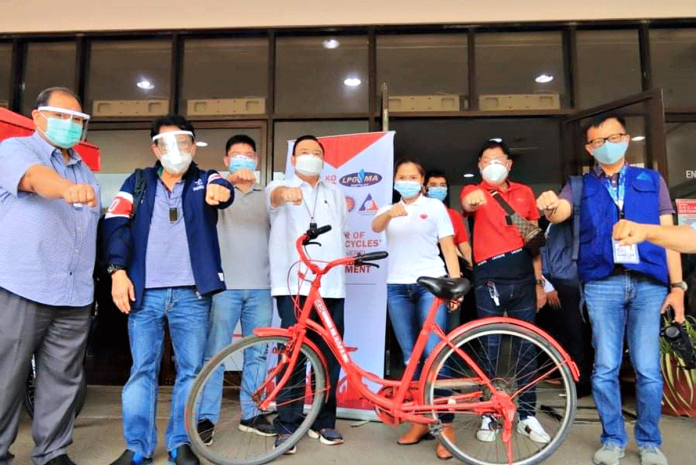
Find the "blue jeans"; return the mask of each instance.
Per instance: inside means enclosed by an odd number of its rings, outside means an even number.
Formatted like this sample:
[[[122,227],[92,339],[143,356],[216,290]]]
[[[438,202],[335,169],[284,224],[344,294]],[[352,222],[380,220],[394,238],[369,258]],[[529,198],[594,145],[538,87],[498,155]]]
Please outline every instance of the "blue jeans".
[[[186,400],[195,377],[201,369],[207,334],[208,318],[211,301],[210,297],[199,297],[193,288],[187,287],[145,290],[141,307],[131,311],[128,320],[129,338],[133,361],[129,379],[123,389],[122,401],[124,432],[127,448],[146,457],[152,457],[157,444],[156,415],[159,371],[163,347],[165,318],[168,322],[175,356],[176,378],[172,395],[170,419],[166,433],[166,446],[169,451],[189,442],[185,429],[184,416]]]
[[[408,365],[417,339],[435,298],[435,296],[419,284],[387,284],[387,305],[389,317],[397,339],[403,354],[404,364]],[[418,379],[424,361],[441,340],[435,334],[431,332],[422,358],[419,363],[413,379]],[[434,322],[445,331],[447,326],[447,310],[444,304],[438,308]]]
[[[272,299],[270,289],[254,289],[250,290],[227,290],[213,296],[205,359],[205,363],[222,349],[231,343],[234,331],[240,319],[243,337],[251,335],[256,328],[270,326],[272,321]],[[242,384],[240,394],[240,401],[243,419],[250,419],[261,414],[250,396],[265,378],[266,366],[266,356],[257,347],[244,350]],[[219,420],[222,396],[224,370],[221,366],[210,378],[205,386],[199,413],[200,419],[207,419],[216,424]]]
[[[661,446],[661,437],[659,429],[663,383],[659,361],[660,351],[659,333],[660,329],[660,310],[667,294],[667,286],[637,274],[625,273],[585,284],[584,293],[593,332],[593,345],[595,349],[595,360],[592,378],[593,395],[602,423],[603,431],[600,439],[603,444],[625,447],[628,441],[623,418],[619,376],[624,349],[624,336],[627,335],[631,361],[636,373],[637,422],[635,426],[635,440],[640,447]]]
[[[510,317],[534,323],[536,316],[536,294],[535,283],[523,284],[506,284],[490,282],[476,285],[475,292],[478,318],[502,316],[506,315]],[[517,382],[520,387],[532,382],[537,371],[537,349],[530,343],[516,338],[512,341],[517,345],[511,348],[516,357],[515,366],[509,369],[516,369],[520,366]],[[501,341],[501,336],[483,336],[485,354],[481,354],[478,361],[482,370],[490,377],[498,375],[507,368],[498,366],[498,355],[501,349],[500,345]],[[518,397],[518,409],[519,417],[523,420],[530,416],[534,416],[537,403],[536,390],[533,386]]]

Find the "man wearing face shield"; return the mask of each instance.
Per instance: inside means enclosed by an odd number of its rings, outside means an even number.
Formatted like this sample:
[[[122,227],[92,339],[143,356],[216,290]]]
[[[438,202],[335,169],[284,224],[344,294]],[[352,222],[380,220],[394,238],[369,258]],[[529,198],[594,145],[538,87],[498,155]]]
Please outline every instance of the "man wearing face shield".
[[[510,181],[508,175],[512,166],[507,145],[495,140],[490,140],[483,145],[479,153],[479,168],[483,181],[477,185],[468,185],[461,191],[461,202],[464,213],[474,217],[474,228],[472,233],[475,294],[478,318],[505,315],[534,323],[537,312],[545,303],[544,281],[542,277],[540,256],[532,257],[524,248],[524,242],[518,229],[507,223],[507,212],[494,196],[499,196],[519,215],[527,220],[535,223],[540,217],[532,190],[528,186]],[[536,417],[536,390],[530,389],[519,397],[517,432],[540,444],[547,444],[551,439]],[[536,358],[533,350],[526,350],[522,345],[518,351],[518,364],[521,368],[519,382],[523,385],[531,381],[536,368]],[[484,416],[476,437],[479,441],[491,443],[496,441],[497,430],[491,417]],[[489,349],[489,359],[495,363],[499,341],[492,340]]]
[[[92,277],[96,251],[96,230],[100,212],[98,187],[94,176],[73,147],[83,139],[89,115],[83,114],[79,100],[69,89],[50,88],[40,92],[32,117],[37,130],[32,136],[7,139],[0,144],[0,295],[1,326],[0,333],[0,465],[13,461],[9,449],[17,434],[24,387],[33,354],[36,354],[37,381],[32,432],[35,444],[32,455],[34,464],[73,465],[67,455],[67,448],[71,444],[75,412],[73,404],[83,377],[83,360],[94,290]]]
[[[347,225],[347,207],[345,197],[336,185],[320,179],[324,161],[324,148],[315,136],[307,135],[298,138],[295,142],[291,162],[295,172],[292,178],[281,181],[273,181],[265,188],[266,202],[271,220],[271,232],[269,248],[271,269],[271,286],[283,327],[288,328],[297,322],[292,298],[299,294],[304,297],[299,300],[302,307],[309,292],[311,276],[300,286],[296,267],[290,267],[300,259],[293,242],[313,224],[318,226],[331,225],[333,229],[318,239],[322,246],[309,248],[312,259],[329,262],[345,255],[344,235]],[[343,444],[343,436],[335,429],[336,411],[336,395],[340,366],[331,351],[319,337],[312,333],[307,335],[314,341],[327,359],[331,386],[328,398],[308,434],[326,445]],[[276,445],[287,439],[303,420],[304,380],[289,380],[288,385],[295,386],[280,393],[279,406],[282,398],[301,400],[296,402],[289,401],[278,408],[279,414],[274,423],[277,432]],[[344,330],[345,270],[340,266],[323,277],[320,292],[341,336]],[[287,454],[295,453],[296,448],[292,448]]]
[[[241,321],[243,337],[250,336],[255,328],[272,326],[272,299],[270,285],[269,249],[270,222],[262,187],[257,183],[254,172],[257,168],[258,158],[255,141],[246,135],[236,135],[227,140],[224,162],[230,172],[228,179],[234,187],[236,201],[231,207],[220,212],[217,227],[226,286],[226,290],[213,297],[205,358],[206,362],[231,342],[237,324]],[[256,379],[263,370],[258,369],[265,360],[265,355],[254,349],[245,349],[243,375],[247,389],[241,391],[242,417],[236,427],[242,431],[264,436],[275,436],[275,429],[269,421],[245,395],[256,390],[264,379]],[[219,422],[223,384],[223,374],[222,369],[207,382],[199,411],[198,433],[205,444],[212,444],[215,425]]]
[[[129,316],[128,326],[133,365],[122,395],[124,433],[127,449],[113,464],[118,465],[151,464],[157,441],[155,417],[159,368],[163,347],[165,318],[168,324],[175,355],[177,375],[172,396],[172,405],[166,439],[170,465],[192,465],[200,463],[191,450],[184,423],[184,408],[191,385],[202,365],[208,330],[208,319],[212,294],[225,290],[216,226],[219,210],[229,207],[233,200],[232,185],[214,170],[204,171],[192,162],[196,148],[193,126],[181,116],[169,115],[156,120],[151,128],[152,150],[157,159],[155,165],[129,176],[109,208],[104,221],[104,244],[109,273],[112,277],[112,297],[118,308]]]
[[[684,322],[684,294],[688,287],[682,279],[681,259],[678,253],[650,243],[621,242],[612,236],[614,226],[624,219],[637,223],[668,226],[673,224],[673,209],[666,184],[658,172],[628,165],[625,156],[630,139],[623,116],[605,114],[593,120],[585,127],[586,149],[597,162],[591,172],[583,176],[583,190],[580,218],[578,269],[592,329],[595,354],[592,389],[602,423],[601,447],[594,456],[594,464],[615,465],[624,456],[627,439],[622,413],[619,375],[624,349],[624,335],[627,336],[631,360],[636,373],[637,419],[635,435],[643,465],[667,465],[667,460],[660,450],[661,440],[659,422],[661,413],[662,379],[659,361],[660,351],[660,313],[671,307],[675,310],[675,321]],[[558,196],[552,191],[545,192],[537,200],[538,207],[552,223],[559,223],[571,218],[574,208],[572,191],[569,182]]]

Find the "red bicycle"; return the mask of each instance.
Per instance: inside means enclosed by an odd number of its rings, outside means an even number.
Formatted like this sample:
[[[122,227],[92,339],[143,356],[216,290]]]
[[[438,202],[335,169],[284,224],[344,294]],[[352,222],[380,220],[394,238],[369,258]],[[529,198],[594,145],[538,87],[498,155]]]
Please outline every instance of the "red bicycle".
[[[549,457],[565,439],[574,420],[576,408],[575,383],[579,375],[578,368],[561,346],[542,330],[521,320],[503,317],[481,319],[462,326],[447,334],[434,322],[437,308],[445,302],[459,298],[471,288],[466,279],[421,278],[417,281],[436,296],[401,380],[387,380],[365,371],[351,360],[350,351],[357,350],[345,346],[319,292],[321,278],[333,268],[352,264],[377,266],[373,262],[387,257],[386,251],[342,258],[320,266],[308,257],[305,247],[332,227],[311,228],[295,242],[302,262],[314,275],[310,292],[302,309],[298,308],[298,323],[290,328],[262,328],[222,350],[205,365],[192,386],[186,409],[186,426],[194,451],[217,465],[249,465],[266,463],[284,454],[307,433],[318,413],[329,389],[326,358],[308,337],[308,330],[317,333],[328,345],[345,372],[349,383],[374,406],[378,416],[385,424],[396,425],[406,421],[430,425],[431,432],[457,458],[466,463],[481,465],[506,464],[526,465],[538,463]],[[273,438],[240,424],[240,420],[263,414],[273,415],[276,407],[297,402],[303,404],[305,416],[299,428],[276,448]],[[215,423],[214,442],[204,443],[196,429],[202,414],[201,400],[212,392],[218,394],[219,420]],[[519,409],[534,412],[550,437],[544,444],[534,442],[517,421]],[[431,333],[435,333],[442,341],[424,362],[419,379],[413,379]],[[475,435],[485,417],[491,435],[484,443]],[[450,423],[455,427],[456,439],[452,440],[441,434],[443,423]],[[220,385],[207,386],[216,373],[224,377],[221,400]],[[383,387],[377,393],[369,389],[365,380]],[[311,319],[314,310],[319,318]]]

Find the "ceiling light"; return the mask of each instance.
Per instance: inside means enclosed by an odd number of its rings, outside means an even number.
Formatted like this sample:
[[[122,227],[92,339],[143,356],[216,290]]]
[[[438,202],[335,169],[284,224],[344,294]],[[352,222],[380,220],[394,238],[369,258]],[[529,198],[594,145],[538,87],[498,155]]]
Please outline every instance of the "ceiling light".
[[[352,87],[356,87],[360,85],[361,84],[361,80],[359,78],[355,77],[349,77],[344,80],[344,84],[347,86]]]
[[[196,146],[201,147],[207,147],[208,145],[208,143],[203,141],[197,141],[196,144]]]
[[[145,90],[150,90],[154,88],[154,84],[149,81],[150,80],[144,79],[137,83],[137,87],[138,87]]]
[[[338,40],[334,39],[327,39],[322,42],[323,47],[327,49],[335,49],[339,47],[340,46],[340,42]]]
[[[643,141],[645,140],[645,136],[635,136],[637,137],[632,137],[632,140],[635,141]]]
[[[465,178],[473,178],[475,175],[472,173],[467,173],[462,176]]]
[[[491,141],[499,143],[502,143],[502,138],[492,138],[488,140]]]
[[[543,84],[551,82],[554,78],[553,76],[545,74],[538,75],[535,79],[536,82],[539,83]]]

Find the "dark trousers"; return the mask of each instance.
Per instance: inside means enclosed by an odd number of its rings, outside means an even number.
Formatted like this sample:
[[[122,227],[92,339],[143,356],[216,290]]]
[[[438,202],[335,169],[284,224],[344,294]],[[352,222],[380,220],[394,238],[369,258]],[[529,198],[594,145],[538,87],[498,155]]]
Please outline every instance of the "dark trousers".
[[[287,383],[288,388],[282,390],[278,396],[278,415],[274,422],[275,429],[280,434],[291,434],[297,429],[304,419],[303,413],[306,373],[304,368],[306,359],[300,356],[297,366]],[[322,354],[326,357],[329,373],[328,373],[330,388],[327,401],[323,404],[320,412],[311,428],[316,431],[326,428],[335,428],[337,402],[336,395],[341,367],[326,343],[314,331],[308,331],[307,337],[316,344]],[[293,301],[291,296],[277,296],[276,301],[282,327],[287,328],[297,323]],[[334,299],[326,298],[324,302],[335,323],[337,331],[343,338],[344,330],[344,299]],[[319,322],[319,315],[313,310],[312,319]],[[300,307],[304,305],[306,298],[301,296]]]
[[[90,307],[56,307],[35,303],[0,288],[0,374],[0,465],[11,463],[12,455],[9,450],[17,435],[24,389],[30,367],[32,355],[36,353],[36,374],[35,409],[32,430],[35,446],[32,455],[34,464],[41,465],[55,457],[66,453],[71,442],[75,415],[74,404],[84,374],[83,365],[84,354],[90,321]]]
[[[591,379],[594,355],[594,350],[592,346],[592,331],[588,320],[583,321],[582,311],[580,307],[580,290],[577,283],[570,283],[551,279],[551,283],[557,291],[561,305],[561,309],[554,309],[547,305],[539,313],[537,317],[537,324],[559,342],[577,364],[580,370],[580,380],[578,384],[579,394],[589,394],[591,387]]]
[[[527,284],[497,284],[490,281],[483,284],[478,284],[475,289],[478,314],[479,318],[499,316],[506,316],[534,323],[536,315],[536,292],[535,283]],[[515,338],[513,348],[501,348],[501,336],[483,336],[484,354],[478,357],[481,368],[490,376],[498,376],[502,374],[515,372],[519,376],[517,383],[519,387],[525,386],[533,380],[537,369],[536,350],[529,342],[523,341],[519,338]],[[521,420],[535,415],[536,401],[536,389],[532,387],[518,397],[518,410]],[[501,349],[513,351],[511,359],[514,363],[512,367],[499,367]]]

